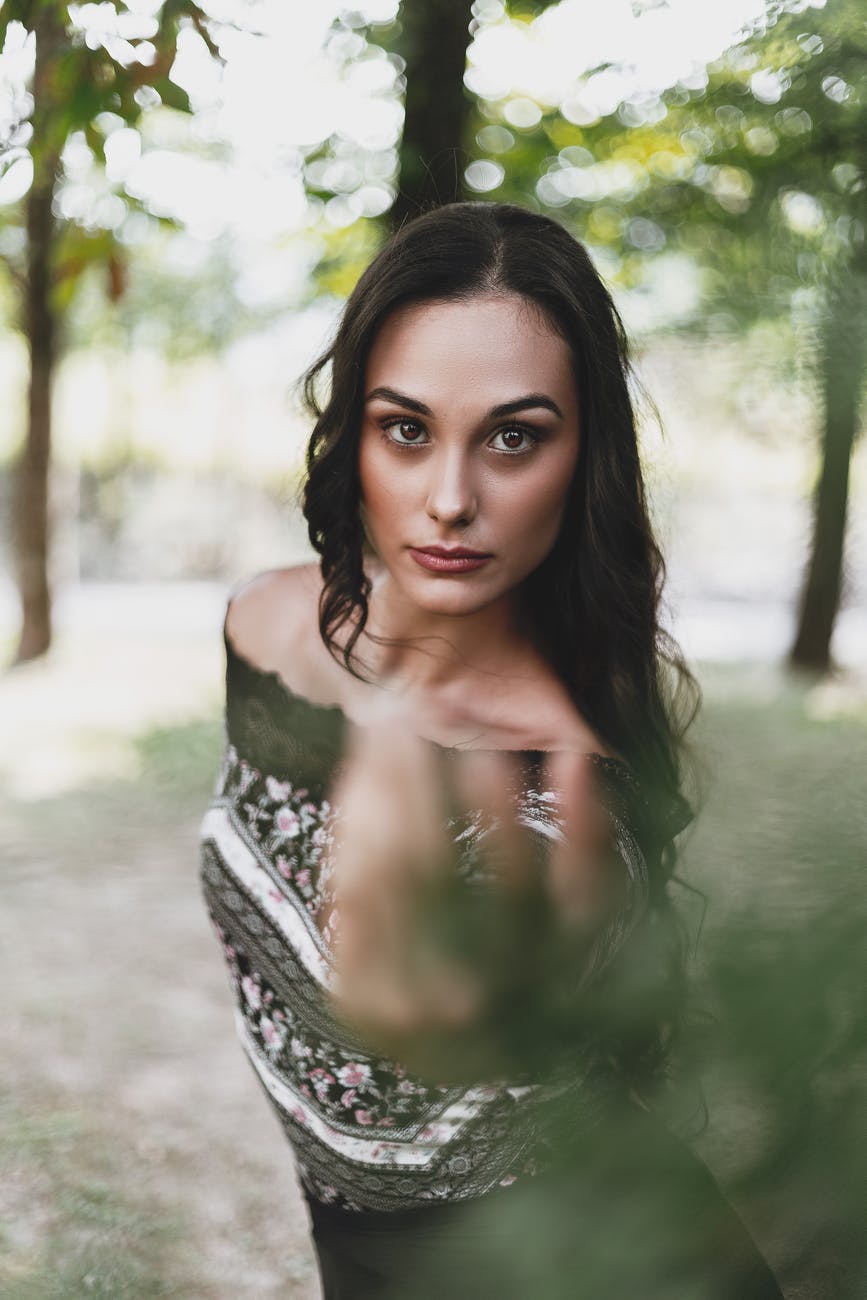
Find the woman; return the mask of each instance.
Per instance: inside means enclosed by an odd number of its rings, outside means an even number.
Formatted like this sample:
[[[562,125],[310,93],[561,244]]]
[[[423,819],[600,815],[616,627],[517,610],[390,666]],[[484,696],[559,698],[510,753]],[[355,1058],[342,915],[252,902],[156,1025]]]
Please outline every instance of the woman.
[[[693,815],[681,792],[682,690],[695,701],[695,681],[657,621],[664,568],[648,520],[630,396],[628,347],[618,315],[584,248],[554,221],[510,205],[452,204],[407,224],[366,268],[347,304],[333,344],[307,374],[305,393],[315,419],[302,504],[320,564],[260,574],[232,596],[223,628],[227,657],[226,756],[202,830],[202,880],[208,908],[229,965],[242,1044],[291,1141],[309,1209],[326,1300],[372,1296],[780,1296],[763,1260],[703,1166],[651,1117],[652,1083],[662,1074],[682,1005],[680,942],[668,892],[677,835]]]

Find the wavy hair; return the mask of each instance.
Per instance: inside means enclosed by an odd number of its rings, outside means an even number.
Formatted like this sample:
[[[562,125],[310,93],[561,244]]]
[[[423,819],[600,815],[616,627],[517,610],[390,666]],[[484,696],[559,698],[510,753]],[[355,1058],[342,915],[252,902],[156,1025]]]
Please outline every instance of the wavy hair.
[[[676,862],[675,836],[694,816],[684,792],[685,733],[698,711],[702,693],[678,646],[660,624],[665,564],[650,521],[639,453],[632,391],[639,391],[623,322],[585,247],[555,220],[512,204],[469,202],[444,205],[413,219],[392,236],[362,274],[346,304],[334,340],[303,377],[303,396],[315,424],[308,445],[302,508],[324,577],[318,618],[322,640],[355,676],[363,676],[354,652],[367,619],[370,585],[363,568],[365,541],[361,520],[358,449],[367,359],[378,330],[391,311],[410,302],[462,300],[485,294],[516,294],[534,304],[570,347],[579,404],[580,450],[560,533],[552,551],[524,584],[527,608],[543,651],[588,723],[631,764],[648,799],[644,838],[651,878],[651,912],[668,919],[672,954],[669,987],[675,987],[682,962],[666,890]],[[657,1022],[666,1026],[636,1054],[648,1063],[661,1059],[676,1016],[675,997]],[[319,395],[327,371],[328,397]]]

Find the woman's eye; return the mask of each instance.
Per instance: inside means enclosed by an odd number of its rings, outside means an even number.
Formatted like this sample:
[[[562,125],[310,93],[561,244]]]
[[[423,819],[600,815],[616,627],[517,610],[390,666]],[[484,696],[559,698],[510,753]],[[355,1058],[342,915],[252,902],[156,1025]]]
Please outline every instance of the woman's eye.
[[[519,454],[529,451],[539,440],[537,436],[526,429],[519,426],[512,426],[500,430],[495,434],[491,446],[499,438],[500,446],[495,448],[496,450],[513,454]]]
[[[415,445],[422,441],[424,432],[420,425],[413,421],[403,418],[399,418],[384,422],[382,426],[390,440],[399,446]]]

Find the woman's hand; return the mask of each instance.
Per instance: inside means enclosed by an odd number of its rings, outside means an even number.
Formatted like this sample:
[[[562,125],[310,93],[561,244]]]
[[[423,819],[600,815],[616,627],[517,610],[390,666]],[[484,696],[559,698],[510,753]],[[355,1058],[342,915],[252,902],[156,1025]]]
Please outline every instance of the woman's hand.
[[[331,860],[331,896],[337,912],[331,927],[335,937],[337,981],[336,996],[344,1012],[359,1023],[399,1033],[437,1024],[461,1024],[478,1009],[478,993],[460,971],[431,950],[417,914],[420,898],[455,869],[455,847],[448,832],[443,784],[434,749],[395,724],[382,723],[355,731],[332,801],[337,817],[334,849]]]
[[[623,899],[626,881],[621,862],[614,849],[610,818],[599,796],[590,759],[583,753],[558,752],[549,755],[545,765],[546,787],[557,793],[562,822],[562,835],[552,848],[548,860],[547,889],[559,919],[566,931],[584,934],[589,940],[596,935]]]
[[[372,1043],[422,1073],[481,1078],[514,1063],[515,1025],[544,993],[545,970],[563,965],[548,961],[552,947],[567,945],[577,965],[616,902],[620,873],[613,871],[609,821],[597,795],[591,765],[585,754],[550,754],[545,768],[546,788],[555,793],[562,832],[540,856],[539,835],[520,822],[512,795],[517,774],[514,758],[502,753],[441,751],[394,723],[382,723],[356,732],[332,800],[337,816],[331,880],[337,981],[332,993],[337,1011]],[[494,886],[482,896],[471,894],[457,876],[459,850],[447,826],[450,812],[479,812],[486,831],[477,843],[481,869]]]

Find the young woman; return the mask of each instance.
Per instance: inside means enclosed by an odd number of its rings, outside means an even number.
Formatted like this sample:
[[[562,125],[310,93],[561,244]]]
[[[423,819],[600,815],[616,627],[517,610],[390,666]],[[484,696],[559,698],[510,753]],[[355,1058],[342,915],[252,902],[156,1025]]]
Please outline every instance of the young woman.
[[[764,1261],[702,1164],[652,1117],[652,1084],[663,1072],[683,1003],[680,938],[669,895],[676,836],[693,817],[682,791],[682,736],[697,706],[697,685],[658,621],[664,566],[648,520],[630,391],[629,349],[618,314],[585,249],[555,221],[510,205],[473,203],[445,206],[404,226],[365,270],[347,304],[333,344],[307,374],[305,393],[315,421],[302,503],[319,563],[260,574],[230,599],[224,630],[227,660],[226,755],[202,829],[201,877],[210,916],[228,962],[241,1041],[294,1149],[327,1300],[368,1297],[780,1297]]]

